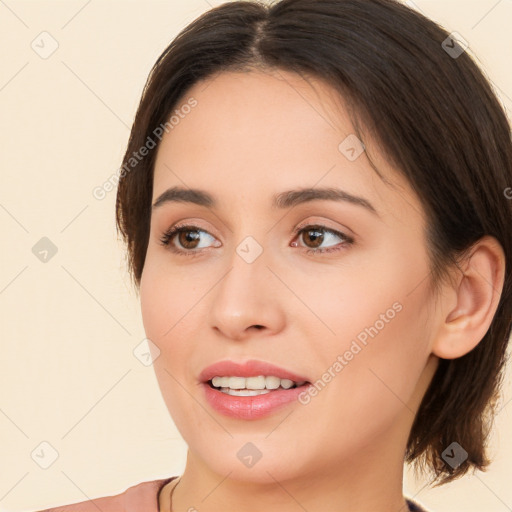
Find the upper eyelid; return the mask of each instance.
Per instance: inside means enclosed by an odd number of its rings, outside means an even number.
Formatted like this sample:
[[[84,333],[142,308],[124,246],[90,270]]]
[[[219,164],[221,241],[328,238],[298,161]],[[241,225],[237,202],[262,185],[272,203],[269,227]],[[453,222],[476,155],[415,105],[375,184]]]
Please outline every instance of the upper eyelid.
[[[202,231],[212,236],[216,236],[207,229],[192,223],[183,223],[178,222],[165,231],[175,231],[180,229],[185,230],[189,229],[191,231],[197,230],[198,231]],[[314,227],[318,227],[326,231],[333,232],[341,232],[343,235],[343,228],[341,229],[334,228],[324,224],[321,222],[307,222],[309,223],[300,224],[292,230],[295,232],[308,228]]]
[[[313,228],[317,227],[326,232],[347,240],[354,240],[354,236],[347,233],[345,229],[338,229],[330,227],[321,222],[311,222],[301,223],[295,228],[293,230],[294,235],[298,235],[307,228]],[[175,237],[178,232],[183,231],[201,231],[216,239],[218,238],[208,230],[192,223],[183,222],[185,223],[178,222],[163,232],[166,233],[172,232],[171,238]]]

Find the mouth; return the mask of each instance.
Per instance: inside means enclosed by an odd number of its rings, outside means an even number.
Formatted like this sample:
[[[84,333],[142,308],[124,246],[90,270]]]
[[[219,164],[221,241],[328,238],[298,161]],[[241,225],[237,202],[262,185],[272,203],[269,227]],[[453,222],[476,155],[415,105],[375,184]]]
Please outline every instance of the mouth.
[[[216,376],[206,382],[211,388],[232,396],[256,396],[273,392],[273,391],[294,389],[308,385],[309,381],[303,380],[298,382],[290,379],[283,379],[279,377],[271,375],[267,376],[263,375],[251,377],[225,376]]]
[[[294,372],[265,361],[252,360],[241,362],[229,360],[223,360],[207,367],[200,373],[199,378],[204,390],[204,398],[209,405],[219,413],[233,418],[245,420],[256,420],[273,414],[286,406],[290,407],[299,402],[299,397],[311,383],[307,378]]]

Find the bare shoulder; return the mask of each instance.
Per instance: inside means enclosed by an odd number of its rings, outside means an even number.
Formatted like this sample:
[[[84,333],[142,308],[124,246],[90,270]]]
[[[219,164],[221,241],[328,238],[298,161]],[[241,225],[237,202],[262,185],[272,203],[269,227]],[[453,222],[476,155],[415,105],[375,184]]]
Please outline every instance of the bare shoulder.
[[[158,507],[158,494],[162,487],[172,479],[170,478],[143,482],[132,486],[119,494],[92,499],[79,502],[38,511],[34,512],[97,512],[101,509],[101,512],[134,512],[138,510],[143,510],[146,512],[159,512]]]

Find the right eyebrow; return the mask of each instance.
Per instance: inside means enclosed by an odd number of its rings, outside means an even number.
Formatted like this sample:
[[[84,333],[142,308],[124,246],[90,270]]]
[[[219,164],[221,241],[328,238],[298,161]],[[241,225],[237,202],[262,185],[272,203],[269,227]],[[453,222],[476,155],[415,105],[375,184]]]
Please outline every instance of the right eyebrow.
[[[179,187],[171,187],[163,192],[156,200],[152,206],[153,209],[157,208],[166,203],[171,202],[186,202],[208,207],[216,207],[217,202],[208,192],[197,189],[187,189]]]

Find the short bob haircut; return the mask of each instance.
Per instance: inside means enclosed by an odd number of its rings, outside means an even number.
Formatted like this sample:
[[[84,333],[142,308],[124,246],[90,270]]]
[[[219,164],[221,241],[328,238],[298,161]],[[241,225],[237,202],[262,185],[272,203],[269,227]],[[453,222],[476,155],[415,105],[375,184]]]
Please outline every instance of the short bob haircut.
[[[484,470],[491,463],[485,451],[497,405],[505,368],[506,352],[512,324],[512,188],[512,146],[509,122],[491,86],[471,56],[439,25],[395,0],[284,0],[267,5],[252,1],[230,1],[208,11],[184,28],[162,53],[150,73],[139,104],[119,176],[116,206],[116,226],[126,244],[129,270],[138,293],[149,237],[154,163],[158,147],[134,164],[134,155],[154,137],[156,127],[164,126],[192,84],[224,71],[286,70],[325,81],[344,99],[357,134],[364,144],[365,132],[375,140],[384,155],[407,180],[420,199],[428,219],[426,237],[433,289],[450,277],[452,271],[483,235],[497,238],[505,253],[505,278],[498,308],[486,335],[472,351],[457,359],[442,359],[418,410],[408,439],[405,462],[414,462],[416,471],[431,472],[436,487],[464,475],[470,468]],[[467,459],[455,469],[443,461],[441,453],[455,440],[469,453]]]

